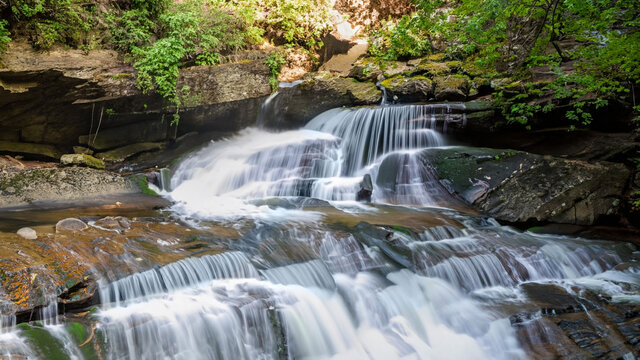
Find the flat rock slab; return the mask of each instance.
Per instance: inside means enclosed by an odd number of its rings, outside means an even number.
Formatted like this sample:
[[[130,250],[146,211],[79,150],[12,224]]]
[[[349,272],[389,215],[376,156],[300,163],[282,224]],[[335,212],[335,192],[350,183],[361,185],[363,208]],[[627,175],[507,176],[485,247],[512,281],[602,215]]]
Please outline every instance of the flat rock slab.
[[[127,145],[123,147],[118,148],[108,151],[99,153],[95,155],[97,157],[106,161],[123,161],[133,156],[145,152],[162,150],[165,146],[165,143],[159,142],[148,142],[146,143],[139,143]]]
[[[0,208],[22,206],[34,203],[53,201],[85,201],[97,197],[116,194],[132,194],[141,192],[140,188],[130,180],[119,175],[111,172],[83,167],[67,167],[65,168],[44,168],[24,170],[13,170],[0,172]]]
[[[57,160],[61,157],[62,153],[58,148],[52,145],[42,144],[28,143],[8,141],[0,141],[0,152],[5,152],[21,154],[41,158],[53,159]]]

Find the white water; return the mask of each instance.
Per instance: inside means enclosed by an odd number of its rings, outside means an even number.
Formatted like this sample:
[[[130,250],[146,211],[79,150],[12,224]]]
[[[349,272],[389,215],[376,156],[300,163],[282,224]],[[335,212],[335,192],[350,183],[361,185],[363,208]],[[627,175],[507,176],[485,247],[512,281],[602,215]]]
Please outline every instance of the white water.
[[[389,155],[402,157],[397,169],[388,169],[397,173],[397,184],[390,189],[374,187],[373,202],[402,204],[429,205],[442,195],[442,190],[429,169],[425,169],[418,151],[425,148],[444,145],[444,139],[436,130],[443,112],[450,108],[419,105],[330,110],[316,117],[302,130],[272,133],[259,129],[246,129],[234,138],[214,143],[182,163],[173,177],[171,198],[177,202],[176,211],[198,217],[221,219],[248,215],[263,219],[271,217],[277,221],[295,218],[301,221],[317,221],[306,214],[290,210],[268,211],[266,207],[256,208],[249,200],[273,197],[296,196],[309,197],[332,201],[354,201],[364,175],[369,173],[375,181],[383,160]]]
[[[446,197],[420,153],[423,148],[446,145],[440,134],[452,107],[413,106],[330,110],[310,122],[305,129],[276,133],[250,128],[230,139],[216,142],[181,163],[172,180],[170,197],[178,203],[172,209],[178,214],[196,220],[214,219],[234,223],[241,220],[254,225],[242,238],[226,244],[227,253],[190,258],[102,285],[100,292],[103,305],[97,313],[97,331],[104,339],[106,359],[517,359],[529,357],[522,345],[551,343],[565,335],[549,330],[539,310],[527,298],[525,286],[533,282],[560,286],[578,299],[582,290],[594,291],[620,303],[639,301],[640,271],[613,269],[617,264],[633,261],[632,249],[627,245],[524,233],[501,226],[494,221],[446,210],[395,210],[426,219],[423,228],[410,231],[362,224],[355,227],[323,223],[323,213],[278,206],[286,202],[266,204],[273,196],[296,204],[294,197],[330,200],[337,210],[354,200],[364,174],[370,174],[374,184],[372,202],[426,206]],[[0,357],[10,353],[35,358],[27,341],[13,332],[0,334]],[[54,321],[45,328],[64,345],[69,358],[83,357],[66,332]],[[511,325],[510,316],[521,312],[530,318],[522,325]],[[13,347],[9,353],[3,349],[5,343]]]

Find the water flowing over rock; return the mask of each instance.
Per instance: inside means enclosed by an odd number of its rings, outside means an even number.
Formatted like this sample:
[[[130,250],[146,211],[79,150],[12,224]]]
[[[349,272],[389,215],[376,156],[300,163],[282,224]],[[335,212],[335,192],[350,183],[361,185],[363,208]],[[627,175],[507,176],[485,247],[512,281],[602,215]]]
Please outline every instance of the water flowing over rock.
[[[465,120],[462,104],[419,105],[330,110],[314,118],[303,129],[278,132],[249,128],[231,138],[216,141],[181,162],[174,172],[169,197],[175,201],[170,214],[182,221],[173,237],[155,240],[157,230],[138,239],[135,220],[126,230],[123,219],[105,218],[91,222],[88,231],[104,232],[90,243],[88,254],[105,252],[102,247],[128,239],[112,257],[131,264],[138,272],[112,270],[98,261],[94,266],[104,275],[100,283],[100,306],[93,312],[58,317],[59,305],[46,297],[42,305],[43,326],[14,324],[16,320],[2,320],[12,328],[0,336],[0,346],[25,357],[42,357],[47,345],[32,343],[34,333],[46,337],[60,358],[295,359],[327,358],[380,359],[504,359],[551,358],[565,356],[627,358],[637,356],[640,280],[637,249],[635,245],[515,230],[477,213],[462,203],[464,199],[481,209],[496,197],[509,207],[508,196],[520,182],[527,191],[516,198],[537,210],[537,201],[567,201],[596,203],[608,185],[592,186],[602,171],[623,181],[623,170],[605,163],[591,164],[504,150],[494,151],[447,146],[446,131]],[[531,187],[526,176],[543,178],[544,190]],[[370,203],[356,202],[361,191],[370,189]],[[582,187],[596,195],[581,198],[573,189]],[[171,260],[147,261],[165,250]],[[567,177],[568,190],[559,185],[558,176]],[[566,164],[579,165],[573,178]],[[485,210],[502,212],[499,204]]]

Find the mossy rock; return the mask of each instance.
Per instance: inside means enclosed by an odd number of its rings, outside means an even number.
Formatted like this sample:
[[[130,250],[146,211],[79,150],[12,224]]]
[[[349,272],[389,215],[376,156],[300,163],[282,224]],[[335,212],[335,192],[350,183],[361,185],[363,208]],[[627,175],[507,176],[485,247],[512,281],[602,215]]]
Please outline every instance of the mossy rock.
[[[131,177],[131,179],[139,188],[142,192],[142,193],[147,195],[158,196],[158,194],[150,188],[149,189],[149,184],[147,176],[143,174],[139,174]]]
[[[36,326],[31,326],[25,323],[22,323],[17,326],[35,351],[41,359],[56,360],[65,360],[69,358],[62,349],[64,349],[64,344],[63,344],[46,330],[44,328]]]
[[[445,60],[446,54],[444,53],[435,53],[437,54],[432,54],[427,56],[427,59],[431,61],[442,61],[444,58]]]
[[[105,169],[105,162],[92,156],[87,154],[66,154],[61,156],[60,161],[62,165],[69,166],[74,166],[72,165],[89,167],[99,169]]]
[[[452,72],[457,72],[461,70],[463,63],[463,62],[453,60],[455,61],[448,61],[444,63],[444,64],[450,68]]]
[[[435,78],[435,91],[434,91],[436,100],[441,101],[464,101],[469,93],[469,82],[468,77],[452,75],[450,76],[440,76]]]
[[[410,77],[406,77],[402,75],[399,75],[385,80],[380,83],[380,85],[386,88],[389,96],[393,97],[394,100],[401,102],[409,102],[428,101],[433,95],[433,82],[428,78],[421,75]]]
[[[431,76],[431,77],[436,76],[450,74],[452,69],[445,63],[427,61],[423,61],[417,66],[415,71],[421,73],[427,74]]]
[[[381,64],[380,67],[385,77],[392,77],[399,74],[411,72],[411,68],[405,62],[397,61],[389,61]]]
[[[474,78],[476,77],[487,76],[487,70],[478,66],[472,59],[467,59],[466,61],[461,64],[460,65],[460,71],[465,74],[469,76]]]

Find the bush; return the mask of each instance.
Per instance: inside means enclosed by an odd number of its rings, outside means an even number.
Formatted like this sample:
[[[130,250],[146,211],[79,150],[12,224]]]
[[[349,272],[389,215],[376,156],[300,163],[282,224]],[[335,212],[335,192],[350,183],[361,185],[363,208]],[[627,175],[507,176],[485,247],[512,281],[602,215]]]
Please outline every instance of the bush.
[[[321,39],[330,29],[330,22],[332,3],[330,0],[264,0],[260,7],[266,12],[265,24],[275,32],[281,32],[283,38],[287,44],[295,44],[304,46],[308,48],[313,48],[322,46]]]
[[[267,57],[264,63],[270,70],[270,77],[269,82],[271,86],[272,91],[276,91],[278,88],[278,76],[280,72],[282,67],[286,62],[285,56],[280,52],[275,52]]]
[[[10,6],[12,13],[23,25],[26,32],[35,48],[47,50],[55,43],[61,43],[75,47],[78,47],[88,42],[88,35],[95,23],[94,19],[95,5],[82,3],[77,0],[47,0],[43,1],[27,0],[18,0]]]
[[[159,34],[161,38],[152,44],[141,46],[133,44],[126,44],[132,48],[132,56],[134,60],[134,66],[138,72],[138,85],[144,93],[154,90],[170,101],[176,108],[176,114],[173,119],[177,121],[177,111],[180,105],[176,87],[180,67],[190,63],[202,65],[213,65],[219,62],[221,53],[228,52],[245,46],[247,42],[244,22],[239,18],[224,11],[225,9],[211,6],[199,0],[189,0],[179,4],[174,4],[165,12],[158,16]]]
[[[8,29],[8,22],[5,20],[0,20],[0,54],[1,54],[6,51],[11,40],[10,33]]]

